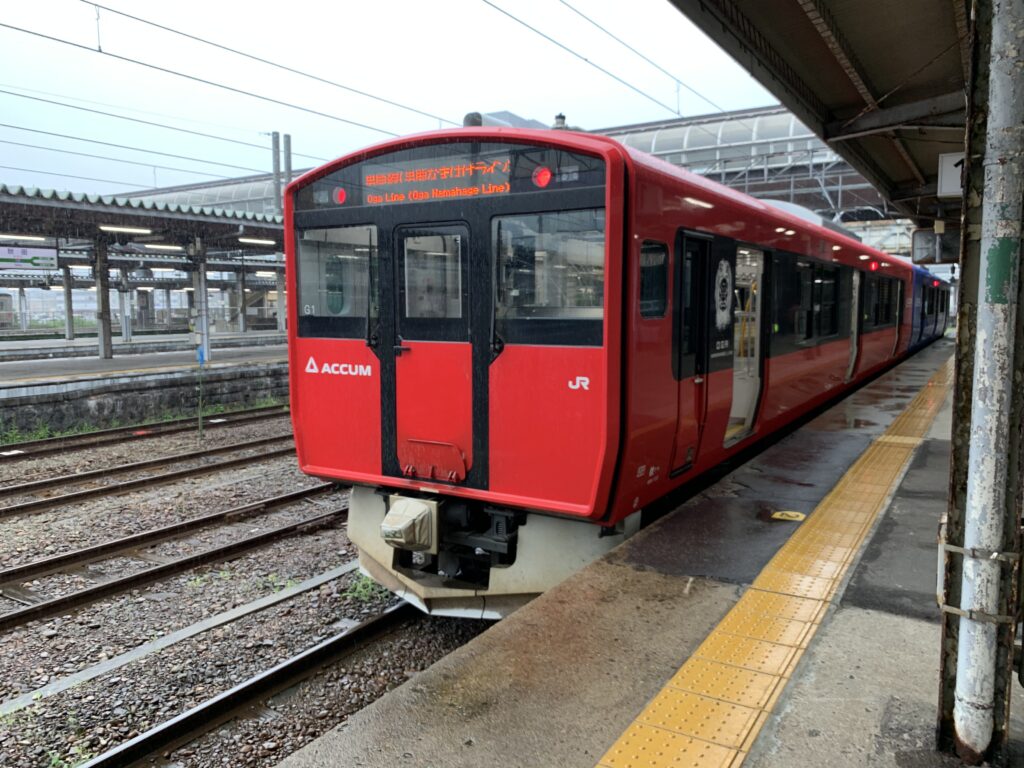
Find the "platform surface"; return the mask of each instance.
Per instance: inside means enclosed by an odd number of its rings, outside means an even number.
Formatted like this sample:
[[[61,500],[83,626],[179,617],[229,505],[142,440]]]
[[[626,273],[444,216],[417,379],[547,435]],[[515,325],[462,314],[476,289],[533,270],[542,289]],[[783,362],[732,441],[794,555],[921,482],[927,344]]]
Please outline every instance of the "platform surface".
[[[119,357],[108,359],[85,357],[53,358],[0,363],[0,387],[26,386],[42,383],[58,383],[82,379],[107,378],[142,373],[150,374],[197,368],[196,351],[158,352]],[[214,349],[208,367],[215,368],[227,366],[257,363],[287,362],[287,348],[285,344],[263,346]]]
[[[774,511],[813,512],[871,443],[880,437],[952,354],[952,343],[943,341],[931,346],[774,445],[658,522],[283,762],[283,768],[342,765],[435,768],[462,766],[529,766],[662,765],[614,758],[609,750],[688,660],[704,663],[693,653],[740,599],[802,523],[773,520]],[[700,737],[693,765],[814,766],[943,766],[953,764],[932,749],[938,685],[939,627],[935,598],[935,529],[945,502],[949,436],[949,397],[913,458],[891,504],[873,524],[822,614],[802,656],[791,647],[767,643],[765,654],[786,653],[782,685],[752,673],[739,695],[761,714],[748,742],[725,748],[723,735],[747,709],[711,698],[687,726]],[[1012,732],[1024,739],[1019,692]],[[659,730],[657,739],[679,739]]]

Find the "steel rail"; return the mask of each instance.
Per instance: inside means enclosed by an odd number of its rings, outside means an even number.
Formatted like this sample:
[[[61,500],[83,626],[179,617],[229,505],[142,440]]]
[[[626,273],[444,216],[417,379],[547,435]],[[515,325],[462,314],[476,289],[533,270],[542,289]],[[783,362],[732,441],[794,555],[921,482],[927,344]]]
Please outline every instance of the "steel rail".
[[[46,575],[75,566],[87,564],[119,553],[160,542],[221,522],[230,522],[262,512],[269,511],[311,497],[323,494],[337,487],[334,483],[323,483],[305,489],[260,500],[252,503],[197,517],[127,536],[0,570],[0,586]]]
[[[143,439],[188,431],[196,428],[198,419],[194,416],[166,421],[111,428],[87,433],[0,445],[0,454],[15,451],[12,455],[0,455],[0,464],[62,451],[69,451],[126,440]],[[269,406],[204,416],[204,428],[215,428],[274,418],[290,414],[287,406]]]
[[[326,640],[210,699],[78,766],[78,768],[112,768],[129,764],[172,744],[187,743],[227,721],[236,712],[299,682],[317,669],[378,639],[401,623],[421,614],[408,603],[400,603],[348,630]]]
[[[31,605],[15,611],[0,615],[0,632],[4,632],[29,622],[63,614],[101,599],[178,574],[209,563],[226,561],[241,553],[260,548],[279,539],[298,533],[304,533],[324,527],[345,516],[348,510],[346,506],[330,512],[286,525],[164,564],[158,565],[127,576],[100,583],[86,589]]]
[[[293,435],[289,433],[197,451],[192,451],[103,468],[42,479],[20,484],[0,487],[0,497],[10,497],[82,482],[90,479],[116,475],[148,468],[170,465],[190,460],[203,458],[261,446],[286,439],[291,439]]]
[[[0,508],[0,519],[20,514],[37,512],[70,503],[101,496],[114,496],[134,489],[157,486],[187,477],[195,477],[232,467],[287,455],[293,455],[295,450],[293,444],[283,448],[271,450],[251,456],[238,457],[226,460],[134,479],[45,498],[20,503]]]

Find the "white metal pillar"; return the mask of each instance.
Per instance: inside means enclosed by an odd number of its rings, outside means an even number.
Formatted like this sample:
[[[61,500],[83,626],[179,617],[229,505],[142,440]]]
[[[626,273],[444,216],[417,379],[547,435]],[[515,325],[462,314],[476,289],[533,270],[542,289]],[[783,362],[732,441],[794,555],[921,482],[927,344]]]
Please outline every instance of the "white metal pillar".
[[[73,280],[69,266],[65,266],[61,268],[65,318],[65,338],[69,341],[74,340],[75,336],[74,325],[72,287],[73,289]]]
[[[245,276],[244,265],[237,274],[238,313],[238,325],[240,334],[247,332],[246,300],[245,289],[246,285]]]
[[[202,365],[211,360],[209,313],[205,252],[205,246],[197,237],[195,242],[190,248],[190,255],[194,258],[196,266],[193,273],[195,332],[196,336],[197,356]]]
[[[964,524],[964,554],[953,718],[958,755],[972,765],[981,762],[990,749],[994,733],[998,644],[997,632],[1001,613],[1002,562],[1005,530],[1014,520],[1015,500],[1009,492],[1013,487],[1011,457],[1012,424],[1019,268],[1024,202],[1024,86],[1019,73],[1019,45],[1024,33],[1024,0],[994,0],[987,106],[988,110],[985,152],[977,316],[971,410],[971,426]]]
[[[105,240],[99,239],[94,242],[94,270],[96,287],[97,321],[97,331],[99,354],[100,359],[109,359],[113,357],[111,329],[109,286],[109,270],[107,258],[107,244]]]
[[[283,271],[277,271],[275,276],[276,282],[276,290],[277,298],[276,302],[277,316],[277,329],[283,333],[286,329],[286,318],[287,314],[286,309],[286,290],[285,275]]]
[[[165,313],[165,326],[170,327],[172,322],[171,301],[171,289],[163,289],[163,302]]]
[[[27,299],[24,287],[19,286],[18,291],[19,317],[19,326],[21,331],[27,331],[29,327],[29,323]]]

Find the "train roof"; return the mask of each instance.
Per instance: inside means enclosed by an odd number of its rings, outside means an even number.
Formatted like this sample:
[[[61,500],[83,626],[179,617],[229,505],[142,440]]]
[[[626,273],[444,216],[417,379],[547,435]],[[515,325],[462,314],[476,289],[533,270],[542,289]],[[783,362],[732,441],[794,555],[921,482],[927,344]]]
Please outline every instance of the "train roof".
[[[649,173],[664,176],[697,188],[721,204],[729,204],[767,222],[808,233],[818,240],[843,248],[846,252],[832,260],[859,268],[860,257],[865,255],[908,276],[919,271],[944,284],[949,284],[923,268],[869,246],[850,236],[818,224],[677,166],[604,135],[567,130],[533,129],[482,126],[445,129],[408,135],[378,143],[341,157],[308,172],[292,181],[288,186],[289,192],[304,187],[346,165],[379,155],[423,144],[457,142],[471,139],[559,145],[605,157],[616,156],[633,169],[642,169]],[[763,244],[784,250],[785,242]]]

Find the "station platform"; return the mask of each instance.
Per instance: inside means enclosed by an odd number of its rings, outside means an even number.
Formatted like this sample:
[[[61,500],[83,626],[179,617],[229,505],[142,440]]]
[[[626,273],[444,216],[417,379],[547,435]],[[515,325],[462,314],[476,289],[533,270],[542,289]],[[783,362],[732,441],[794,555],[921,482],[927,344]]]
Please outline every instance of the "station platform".
[[[95,336],[85,336],[70,340],[60,338],[38,339],[13,339],[0,337],[0,363],[18,361],[39,360],[53,358],[98,356],[98,342]],[[147,354],[158,352],[193,351],[196,346],[193,333],[179,332],[178,333],[138,334],[130,341],[125,341],[119,335],[112,338],[114,356]],[[219,333],[210,335],[212,350],[271,345],[285,345],[287,340],[286,333],[278,331],[252,331],[243,333]]]
[[[936,599],[936,530],[947,501],[953,343],[943,339],[782,439],[617,548],[288,758],[281,768],[333,766],[444,768],[475,766],[586,768],[743,765],[770,768],[837,766],[955,767],[960,761],[934,752],[940,640]],[[1024,690],[1014,690],[1014,758],[1024,759]]]
[[[287,346],[280,344],[213,349],[212,359],[200,368],[194,350],[133,355],[108,359],[93,357],[66,357],[0,362],[0,432],[11,431],[31,434],[44,427],[52,433],[89,426],[96,428],[147,421],[166,415],[182,414],[200,405],[241,405],[272,400],[284,402],[288,396]]]

